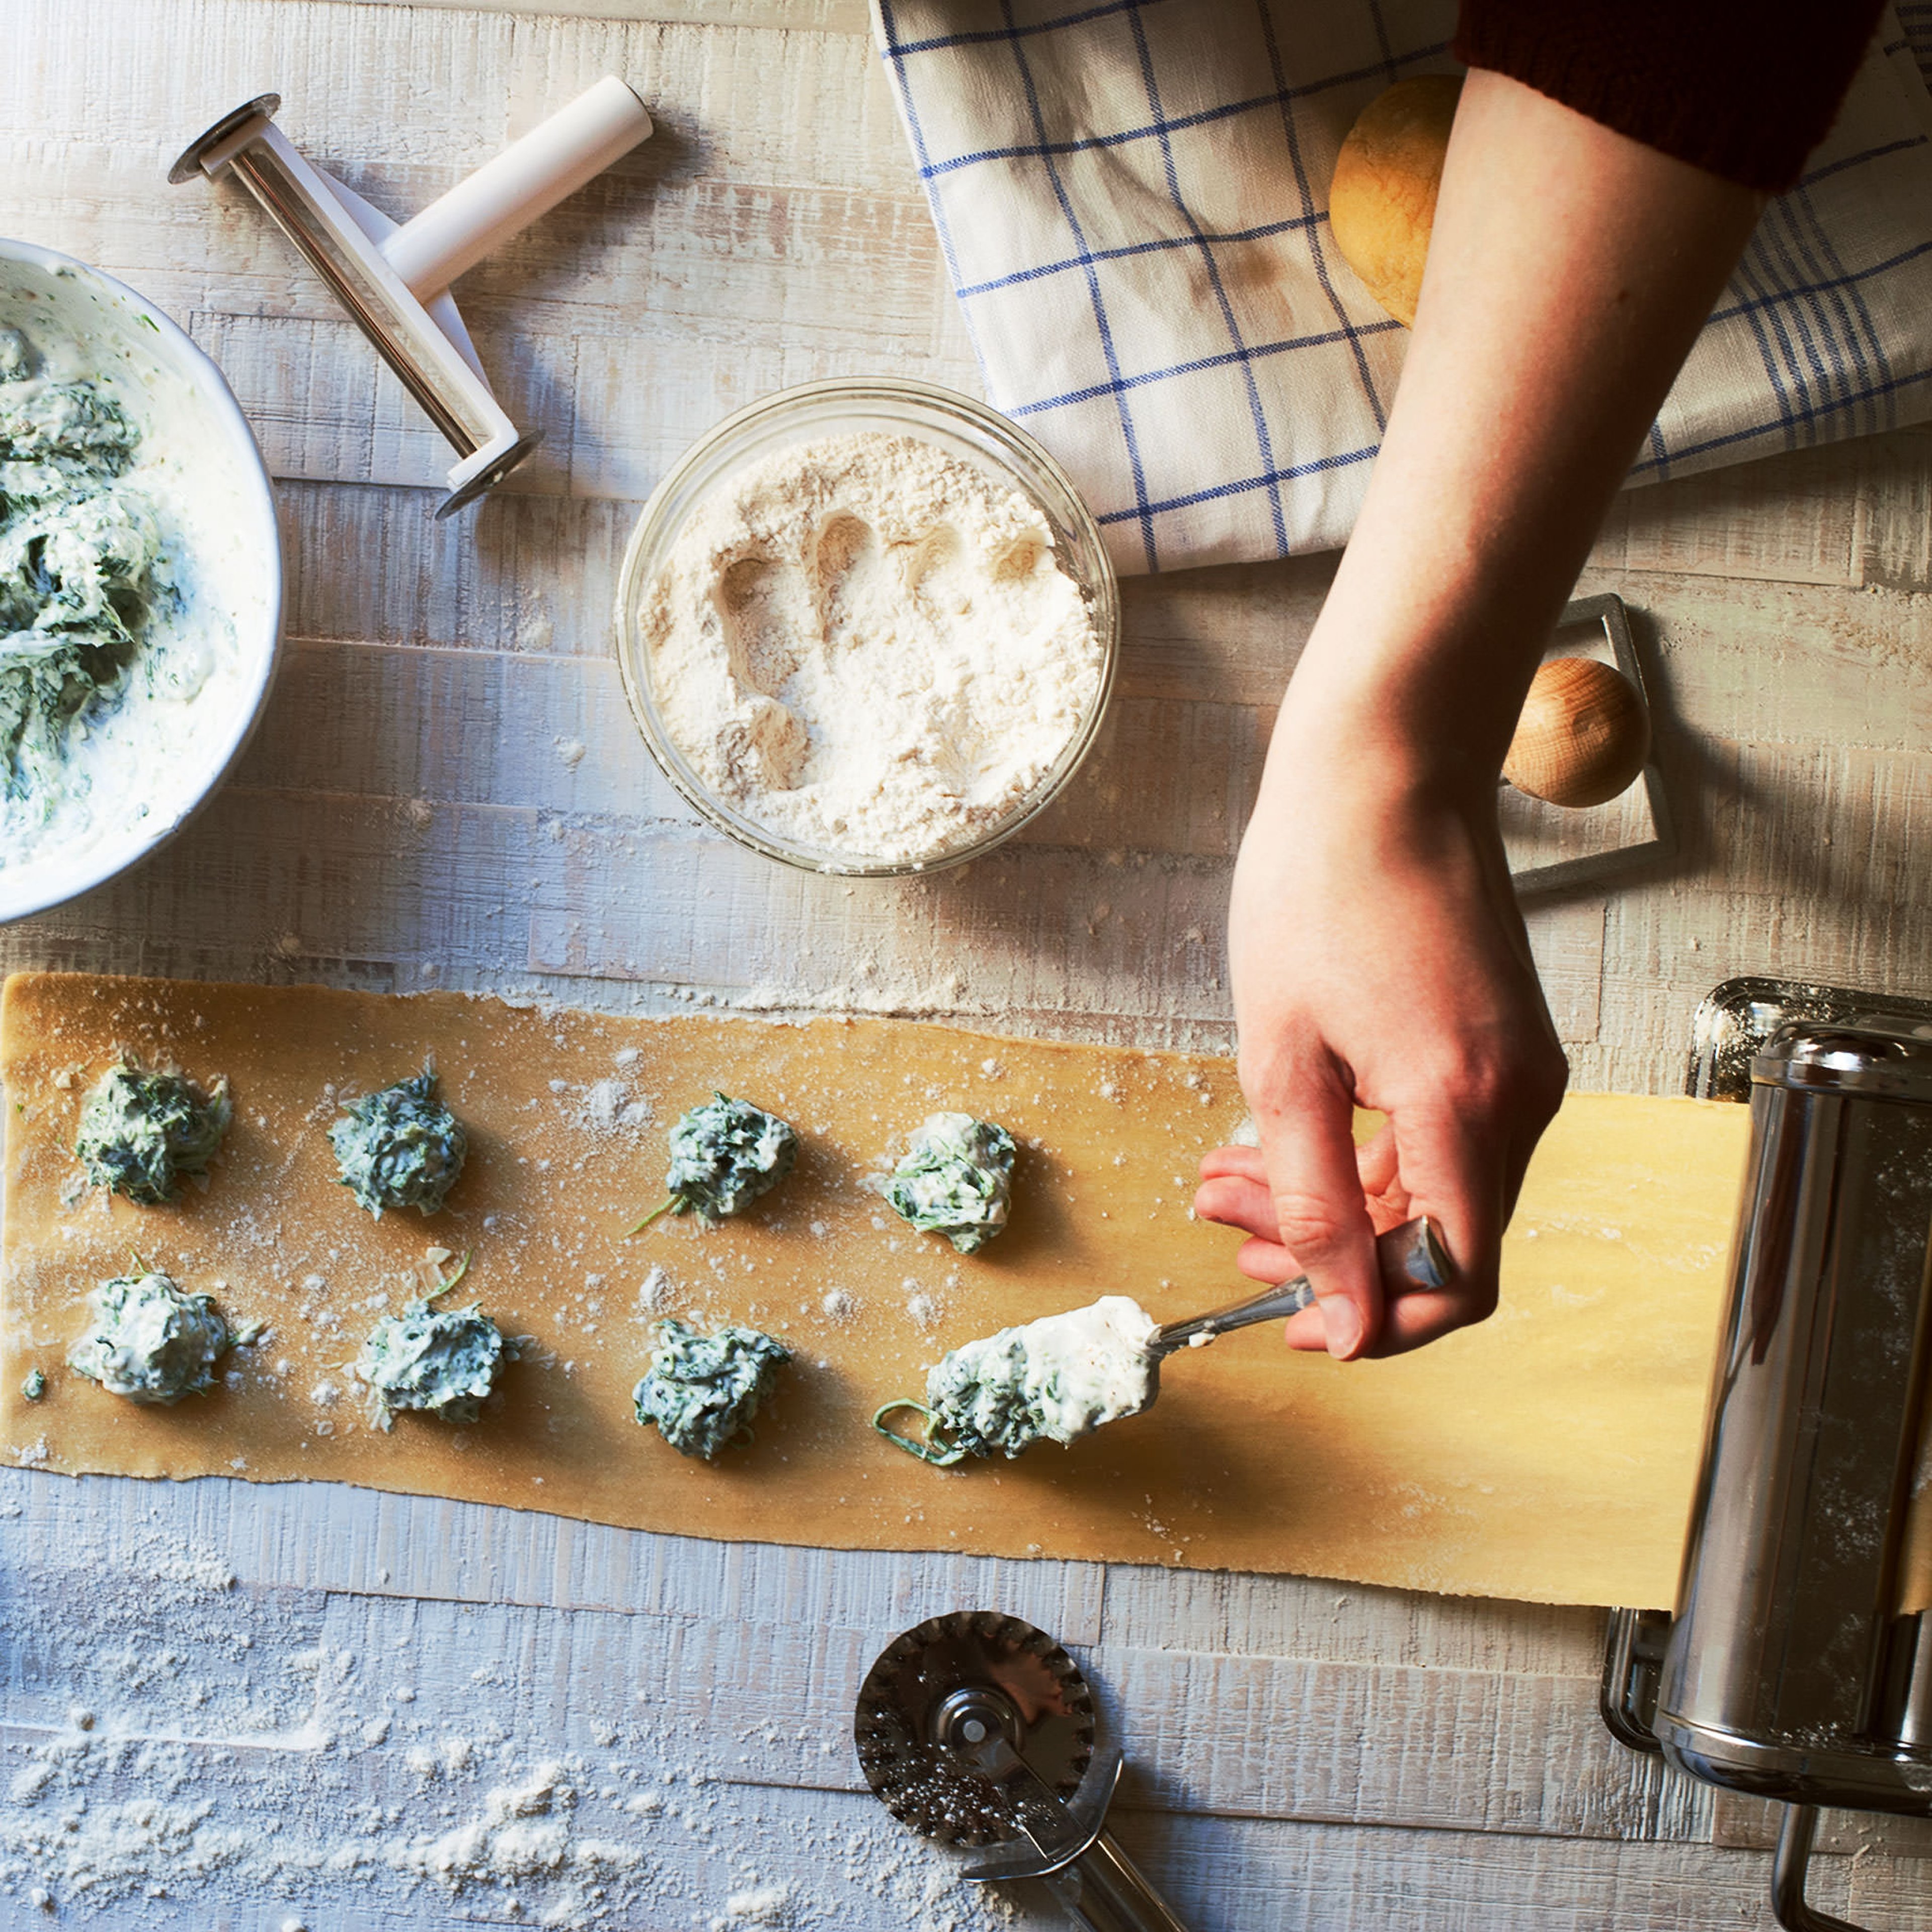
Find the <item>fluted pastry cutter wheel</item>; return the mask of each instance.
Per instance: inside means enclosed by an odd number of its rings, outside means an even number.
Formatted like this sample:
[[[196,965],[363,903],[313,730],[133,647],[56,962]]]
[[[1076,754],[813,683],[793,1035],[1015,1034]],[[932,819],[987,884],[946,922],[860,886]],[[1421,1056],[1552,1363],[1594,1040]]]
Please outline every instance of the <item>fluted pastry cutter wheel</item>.
[[[902,1634],[877,1659],[860,1689],[854,1728],[860,1763],[872,1790],[901,1821],[932,1840],[980,1852],[962,1871],[972,1882],[1031,1877],[1045,1882],[1077,1924],[1094,1932],[1187,1932],[1182,1922],[1106,1832],[1105,1819],[1122,1766],[1119,1751],[1097,1743],[1094,1700],[1076,1664],[1056,1640],[1017,1617],[984,1610],[947,1613]]]

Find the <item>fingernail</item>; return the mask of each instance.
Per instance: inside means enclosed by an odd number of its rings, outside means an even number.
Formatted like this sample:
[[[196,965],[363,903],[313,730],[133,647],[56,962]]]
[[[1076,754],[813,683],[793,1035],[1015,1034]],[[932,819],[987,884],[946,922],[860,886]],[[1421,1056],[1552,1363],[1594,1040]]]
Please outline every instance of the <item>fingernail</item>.
[[[1359,1347],[1364,1332],[1360,1314],[1353,1304],[1342,1296],[1332,1296],[1322,1304],[1327,1346],[1330,1356],[1339,1360],[1348,1359]]]

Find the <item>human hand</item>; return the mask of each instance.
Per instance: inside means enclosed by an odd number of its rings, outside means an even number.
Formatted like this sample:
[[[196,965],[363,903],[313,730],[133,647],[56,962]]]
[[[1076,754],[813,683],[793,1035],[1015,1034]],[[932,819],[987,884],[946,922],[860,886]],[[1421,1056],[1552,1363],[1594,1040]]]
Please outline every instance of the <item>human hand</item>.
[[[1757,218],[1760,195],[1641,143],[1501,74],[1475,70],[1464,86],[1442,176],[1414,329],[1349,544],[1295,666],[1236,872],[1229,937],[1243,1085],[1259,1127],[1259,1153],[1224,1150],[1204,1162],[1196,1211],[1250,1232],[1238,1264],[1270,1282],[1306,1271],[1321,1300],[1288,1325],[1292,1343],[1346,1357],[1413,1348],[1493,1309],[1501,1235],[1534,1144],[1557,1106],[1567,1072],[1532,967],[1496,823],[1496,780],[1531,678],[1615,492]],[[1421,1212],[1436,1221],[1459,1273],[1452,1288],[1383,1301],[1372,1243],[1376,1228]],[[1384,1112],[1389,1125],[1358,1157],[1349,1134],[1352,1103]]]
[[[1286,1325],[1289,1346],[1347,1358],[1402,1352],[1493,1312],[1501,1238],[1532,1149],[1560,1101],[1568,1072],[1529,953],[1496,822],[1494,780],[1391,772],[1376,758],[1331,753],[1332,734],[1300,735],[1286,710],[1236,869],[1229,933],[1242,1085],[1259,1131],[1258,1148],[1222,1148],[1203,1159],[1196,1214],[1247,1231],[1236,1266],[1264,1283],[1307,1274],[1318,1300]],[[1385,1306],[1372,1238],[1385,1228],[1425,1213],[1436,1222],[1457,1271],[1444,1290],[1406,1293]],[[1386,1125],[1358,1150],[1351,1131],[1356,1105],[1385,1114]]]

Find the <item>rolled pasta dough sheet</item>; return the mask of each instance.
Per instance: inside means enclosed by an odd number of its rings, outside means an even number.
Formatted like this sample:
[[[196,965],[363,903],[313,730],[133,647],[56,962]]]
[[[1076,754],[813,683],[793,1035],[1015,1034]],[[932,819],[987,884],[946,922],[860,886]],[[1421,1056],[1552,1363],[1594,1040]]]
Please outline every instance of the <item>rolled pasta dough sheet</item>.
[[[1234,1233],[1190,1219],[1196,1162],[1244,1118],[1232,1064],[1213,1059],[1001,1038],[906,1022],[621,1018],[473,998],[26,974],[8,981],[0,1036],[7,1108],[0,1454],[34,1468],[153,1477],[326,1480],[496,1503],[650,1529],[776,1543],[1123,1560],[1266,1571],[1553,1602],[1669,1604],[1674,1593],[1748,1122],[1742,1106],[1624,1096],[1571,1095],[1533,1162],[1505,1252],[1502,1310],[1490,1322],[1406,1358],[1346,1366],[1285,1351],[1275,1330],[1245,1331],[1168,1364],[1156,1407],[1066,1449],[941,1471],[904,1456],[868,1426],[878,1404],[922,1388],[925,1366],[958,1342],[1118,1292],[1166,1320],[1235,1298]],[[370,1427],[348,1366],[376,1317],[419,1291],[409,1277],[429,1243],[475,1255],[464,1288],[524,1348],[479,1422],[461,1427],[404,1414],[387,1435]],[[232,1084],[236,1119],[207,1187],[153,1209],[70,1191],[74,1123],[85,1090],[120,1049]],[[130,1246],[266,1335],[230,1358],[228,1384],[172,1409],[134,1409],[64,1366],[92,1286],[125,1267]],[[707,1465],[678,1456],[630,1410],[658,1315],[746,1322],[784,1336],[796,1354],[750,1445]],[[442,1214],[362,1214],[337,1180],[326,1132],[339,1096],[393,1082],[430,1057],[472,1139],[469,1162]],[[942,1106],[1000,1121],[1021,1142],[1010,1228],[974,1257],[903,1226],[860,1178],[882,1171],[919,1121]],[[804,1142],[794,1174],[742,1216],[712,1229],[668,1216],[634,1240],[626,1232],[660,1198],[670,1123],[716,1087],[784,1114]],[[50,1390],[29,1404],[19,1384],[37,1366]]]

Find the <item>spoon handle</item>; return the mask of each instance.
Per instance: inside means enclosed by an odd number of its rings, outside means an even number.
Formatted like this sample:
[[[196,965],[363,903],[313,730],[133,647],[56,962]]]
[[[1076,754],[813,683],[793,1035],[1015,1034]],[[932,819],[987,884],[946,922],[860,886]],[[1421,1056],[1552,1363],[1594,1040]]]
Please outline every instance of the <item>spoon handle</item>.
[[[1250,1299],[1191,1318],[1168,1324],[1158,1329],[1149,1344],[1150,1352],[1160,1358],[1183,1347],[1204,1342],[1223,1332],[1273,1320],[1284,1319],[1312,1304],[1316,1296],[1304,1275],[1264,1291]],[[1389,1229],[1377,1238],[1376,1246],[1385,1289],[1396,1294],[1441,1288],[1454,1277],[1454,1266],[1432,1223],[1424,1216]]]

